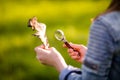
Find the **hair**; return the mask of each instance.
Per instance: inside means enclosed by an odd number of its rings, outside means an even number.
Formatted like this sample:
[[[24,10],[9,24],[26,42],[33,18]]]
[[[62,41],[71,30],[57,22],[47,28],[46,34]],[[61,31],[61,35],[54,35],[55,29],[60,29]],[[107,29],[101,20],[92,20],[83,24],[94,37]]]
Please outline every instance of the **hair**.
[[[110,4],[105,12],[106,13],[112,12],[115,11],[120,11],[120,0],[112,0]]]
[[[91,21],[97,20],[96,19],[100,16],[114,11],[120,11],[120,0],[112,0],[110,4],[106,10],[102,13],[98,15],[93,19]]]

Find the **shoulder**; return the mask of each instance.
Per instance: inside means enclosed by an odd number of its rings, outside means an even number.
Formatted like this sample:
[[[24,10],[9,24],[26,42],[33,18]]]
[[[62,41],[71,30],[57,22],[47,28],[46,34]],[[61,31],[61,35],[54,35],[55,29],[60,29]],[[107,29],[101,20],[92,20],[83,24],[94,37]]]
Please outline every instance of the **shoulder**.
[[[114,12],[112,12],[99,16],[98,19],[99,20],[106,24],[110,24],[111,25],[120,23],[120,12],[116,11]]]
[[[113,12],[102,15],[97,18],[93,23],[94,26],[95,24],[99,25],[103,28],[106,29],[111,36],[114,40],[115,41],[116,41],[120,40],[120,34],[119,36],[120,30],[120,12],[119,12],[115,11],[117,12]]]
[[[120,24],[120,12],[115,11],[117,12],[112,12],[105,14],[102,15],[97,18],[93,23],[94,24],[99,23],[109,26],[109,25],[113,25],[117,24],[115,25]]]

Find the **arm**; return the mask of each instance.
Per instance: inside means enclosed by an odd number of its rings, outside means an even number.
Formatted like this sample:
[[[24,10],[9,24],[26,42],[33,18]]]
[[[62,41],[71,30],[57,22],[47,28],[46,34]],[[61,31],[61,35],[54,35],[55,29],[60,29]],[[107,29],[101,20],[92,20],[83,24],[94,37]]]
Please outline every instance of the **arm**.
[[[96,20],[93,24],[91,28],[89,41],[88,46],[88,48],[85,58],[82,68],[82,74],[75,72],[74,69],[67,69],[63,70],[63,72],[61,72],[60,76],[60,80],[65,80],[64,75],[65,76],[67,76],[67,79],[66,80],[108,80],[108,76],[110,71],[113,55],[111,51],[113,44],[112,46],[112,41],[111,36],[110,36],[106,26],[108,26],[103,23],[103,22],[100,21],[102,20]],[[65,72],[66,72],[70,71],[71,70],[71,73],[70,72],[65,74]]]
[[[106,27],[107,26],[100,22],[102,21],[97,20],[92,26],[90,34],[89,45],[88,43],[88,48],[85,59],[83,65],[82,72],[78,69],[71,67],[67,66],[67,65],[64,60],[63,58],[57,50],[53,48],[46,49],[38,48],[38,46],[35,50],[37,54],[38,58],[41,62],[41,63],[53,66],[54,67],[60,72],[60,80],[91,80],[89,79],[94,80],[107,80],[108,75],[110,71],[111,64],[113,55],[110,51],[111,47],[110,48],[111,44],[111,38],[106,28]]]
[[[84,73],[82,74],[83,80],[89,80],[87,79],[96,80],[108,80],[108,77],[110,70],[113,56],[112,51],[113,44],[112,43],[112,38],[107,28],[111,27],[110,26],[107,22],[103,22],[103,20],[99,19],[95,21],[91,28],[89,41],[88,48],[86,55],[85,61],[84,62],[82,71]]]

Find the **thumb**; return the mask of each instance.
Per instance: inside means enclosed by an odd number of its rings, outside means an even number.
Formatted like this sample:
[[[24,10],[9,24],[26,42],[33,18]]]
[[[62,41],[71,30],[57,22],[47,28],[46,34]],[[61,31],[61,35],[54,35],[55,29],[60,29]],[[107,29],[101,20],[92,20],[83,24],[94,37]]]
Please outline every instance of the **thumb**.
[[[78,48],[82,48],[84,46],[82,45],[78,44],[80,45],[76,44],[70,44],[72,47],[78,49]]]
[[[42,48],[38,47],[36,47],[35,50],[36,53],[44,53],[48,52],[48,51]]]

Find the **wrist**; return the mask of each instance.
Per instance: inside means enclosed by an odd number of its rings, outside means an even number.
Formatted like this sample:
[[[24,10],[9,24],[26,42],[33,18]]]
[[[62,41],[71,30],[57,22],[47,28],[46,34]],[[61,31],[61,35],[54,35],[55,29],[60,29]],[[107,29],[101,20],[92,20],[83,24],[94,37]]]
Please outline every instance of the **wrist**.
[[[56,62],[55,67],[58,72],[60,72],[64,69],[68,67],[68,65],[66,63],[63,58],[61,58],[57,61]]]
[[[59,63],[55,66],[57,70],[59,73],[64,69],[68,67],[68,65],[64,62],[65,63],[61,62]]]

